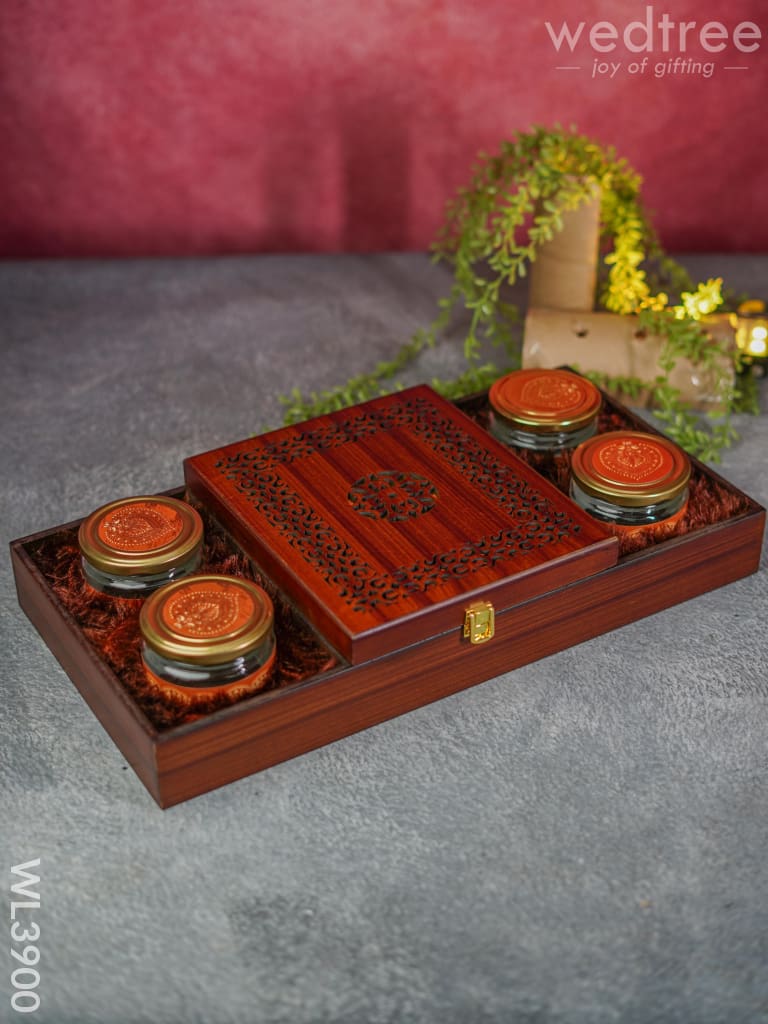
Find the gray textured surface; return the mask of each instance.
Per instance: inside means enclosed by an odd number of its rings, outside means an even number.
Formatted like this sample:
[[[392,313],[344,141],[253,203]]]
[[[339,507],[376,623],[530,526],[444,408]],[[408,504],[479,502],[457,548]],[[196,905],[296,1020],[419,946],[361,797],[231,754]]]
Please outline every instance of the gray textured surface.
[[[42,857],[42,1009],[28,1019],[61,1024],[100,1022],[427,1024],[663,1022],[749,1024],[768,1020],[768,677],[765,556],[760,574],[173,809],[159,812],[18,608],[7,558],[0,564],[2,615],[2,855],[5,866]],[[293,385],[329,385],[369,367],[430,317],[447,277],[420,255],[366,257],[270,257],[213,261],[4,265],[0,270],[2,313],[2,532],[5,541],[88,513],[113,496],[176,486],[183,457],[279,421],[278,395]],[[742,420],[743,441],[725,457],[723,473],[764,503],[768,502],[768,417]],[[698,257],[690,262],[697,274],[723,273],[736,285],[764,295],[767,259]],[[438,349],[413,373],[412,380],[456,370],[457,359]],[[0,952],[0,1021],[11,1018],[7,995],[12,963]]]

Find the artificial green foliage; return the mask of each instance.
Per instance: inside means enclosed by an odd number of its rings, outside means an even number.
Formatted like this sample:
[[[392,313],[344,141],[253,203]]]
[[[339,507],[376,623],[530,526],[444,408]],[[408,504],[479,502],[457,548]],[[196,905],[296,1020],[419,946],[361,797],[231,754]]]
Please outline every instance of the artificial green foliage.
[[[664,337],[659,377],[649,382],[603,377],[600,384],[630,396],[649,390],[655,411],[668,433],[691,452],[713,460],[736,436],[728,418],[739,397],[731,375],[720,382],[724,414],[720,422],[709,422],[686,409],[667,379],[678,358],[687,357],[705,368],[719,368],[722,351],[703,328],[699,318],[721,305],[720,281],[710,281],[695,287],[685,270],[665,255],[641,202],[641,177],[609,147],[602,146],[572,130],[535,128],[503,142],[497,155],[482,155],[468,184],[447,207],[446,219],[432,247],[434,258],[451,264],[454,281],[432,324],[401,346],[392,359],[334,389],[305,396],[295,392],[283,399],[286,422],[293,422],[394,390],[397,376],[425,347],[435,345],[450,326],[458,309],[470,317],[463,345],[467,368],[458,379],[431,383],[450,398],[487,387],[497,376],[519,367],[519,353],[511,331],[518,312],[504,296],[509,287],[525,276],[541,245],[551,240],[563,226],[563,215],[600,194],[601,261],[596,306],[612,312],[637,315],[640,329]],[[488,345],[499,351],[500,363],[487,362]]]

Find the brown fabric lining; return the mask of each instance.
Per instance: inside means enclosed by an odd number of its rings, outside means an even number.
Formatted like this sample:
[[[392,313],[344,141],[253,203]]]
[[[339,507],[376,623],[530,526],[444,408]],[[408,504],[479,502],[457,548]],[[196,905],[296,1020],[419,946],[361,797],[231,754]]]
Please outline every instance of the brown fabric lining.
[[[103,657],[153,725],[162,730],[207,714],[238,701],[230,695],[221,694],[191,711],[184,701],[157,686],[146,674],[140,654],[141,644],[138,622],[142,599],[105,596],[91,588],[85,579],[81,567],[76,528],[53,535],[38,543],[32,553],[58,599],[76,621],[91,644]],[[279,658],[274,674],[265,689],[270,690],[290,685],[328,670],[337,664],[337,659],[270,581],[261,575],[245,555],[236,550],[219,526],[205,516],[206,542],[201,572],[220,573],[252,579],[268,591],[275,604],[275,629]]]

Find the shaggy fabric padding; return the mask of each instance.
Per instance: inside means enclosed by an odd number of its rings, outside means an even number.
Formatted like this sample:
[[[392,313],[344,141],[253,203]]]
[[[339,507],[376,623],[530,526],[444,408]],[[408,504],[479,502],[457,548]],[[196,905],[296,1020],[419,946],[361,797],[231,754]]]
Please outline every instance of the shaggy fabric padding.
[[[145,670],[141,656],[141,639],[138,620],[143,599],[106,596],[93,589],[85,579],[81,566],[76,528],[70,528],[29,546],[35,561],[58,599],[79,625],[88,641],[104,659],[156,729],[161,730],[199,718],[244,699],[224,692],[190,710],[186,701],[155,683]],[[332,668],[337,662],[336,658],[283,596],[231,542],[212,519],[199,508],[204,517],[206,542],[200,572],[246,577],[264,587],[273,599],[275,610],[275,629],[278,657],[274,673],[262,692],[290,685]]]

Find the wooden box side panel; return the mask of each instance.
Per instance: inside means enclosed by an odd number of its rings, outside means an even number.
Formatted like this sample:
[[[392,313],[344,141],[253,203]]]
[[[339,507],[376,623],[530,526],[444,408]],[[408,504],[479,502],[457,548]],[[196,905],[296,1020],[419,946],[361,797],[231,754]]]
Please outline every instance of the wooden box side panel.
[[[344,668],[305,683],[293,690],[274,694],[269,701],[198,729],[194,726],[162,739],[157,753],[162,805],[169,806],[399,715],[748,575],[758,568],[765,516],[761,509],[723,528],[713,528],[669,544],[662,552],[643,553],[593,577],[532,600],[498,617],[496,637],[489,644],[473,647],[463,640],[459,629],[366,664]]]
[[[11,543],[11,558],[20,606],[100,722],[155,800],[161,802],[155,756],[156,733],[136,707],[108,666],[98,657],[83,637],[77,625],[58,602],[25,549],[24,540]]]

